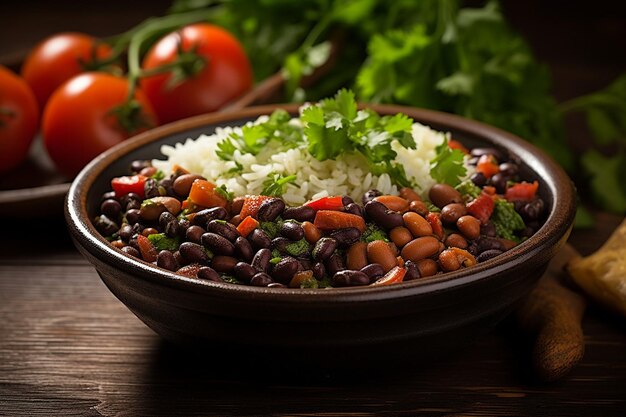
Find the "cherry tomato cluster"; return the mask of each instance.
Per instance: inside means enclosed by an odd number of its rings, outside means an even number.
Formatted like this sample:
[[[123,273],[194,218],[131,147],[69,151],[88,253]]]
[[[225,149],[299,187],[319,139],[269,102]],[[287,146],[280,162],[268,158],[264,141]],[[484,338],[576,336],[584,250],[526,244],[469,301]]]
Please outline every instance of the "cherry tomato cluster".
[[[153,44],[144,56],[140,67],[134,70],[130,64],[130,51],[81,33],[61,33],[45,39],[30,52],[23,64],[20,76],[0,65],[0,171],[7,171],[17,166],[25,159],[34,137],[40,127],[45,147],[60,172],[71,178],[95,156],[127,138],[152,127],[187,117],[217,110],[244,93],[252,87],[253,77],[251,67],[241,44],[228,31],[207,23],[193,23],[178,28]],[[129,69],[126,75],[120,60],[121,55],[127,52],[129,56]]]

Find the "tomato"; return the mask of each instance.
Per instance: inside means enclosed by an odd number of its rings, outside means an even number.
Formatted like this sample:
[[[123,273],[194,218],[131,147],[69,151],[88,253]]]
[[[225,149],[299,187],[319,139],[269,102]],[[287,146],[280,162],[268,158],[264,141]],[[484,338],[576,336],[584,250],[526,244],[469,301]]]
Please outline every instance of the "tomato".
[[[7,68],[0,66],[0,171],[7,171],[17,166],[25,159],[38,127],[39,110],[35,96],[26,82]]]
[[[493,198],[488,195],[483,193],[473,200],[467,204],[467,212],[471,215],[477,218],[482,224],[486,224],[491,216],[493,212],[495,204]]]
[[[353,227],[359,229],[359,231],[364,232],[366,227],[363,217],[353,214],[344,212],[329,210],[318,210],[314,220],[314,224],[318,229],[326,231],[344,228],[348,228]]]
[[[246,216],[237,226],[237,230],[242,237],[246,237],[255,229],[259,227],[259,222],[251,216]]]
[[[271,199],[272,197],[260,195],[253,195],[249,196],[246,196],[240,213],[240,217],[244,218],[248,216],[256,217],[261,204],[265,201]]]
[[[21,75],[32,88],[42,109],[52,93],[63,83],[78,74],[86,71],[89,66],[94,64],[94,57],[96,61],[111,57],[112,50],[109,45],[100,43],[94,38],[88,35],[80,33],[59,33],[43,40],[27,55],[21,70]]]
[[[114,191],[117,198],[124,196],[130,193],[134,193],[138,195],[143,199],[145,196],[145,184],[148,179],[148,177],[141,175],[134,175],[132,176],[126,176],[113,178],[111,181],[111,186]]]
[[[524,182],[514,184],[508,187],[505,194],[505,199],[509,201],[521,200],[528,201],[532,200],[535,196],[539,185],[537,181],[530,183]]]
[[[393,268],[382,277],[375,281],[371,286],[384,286],[403,282],[404,278],[406,274],[406,269],[402,267],[397,266]]]
[[[157,119],[147,99],[140,91],[135,91],[134,100],[138,105],[129,117],[121,117],[115,112],[126,102],[129,85],[126,79],[103,73],[84,73],[71,79],[57,89],[50,99],[43,114],[42,129],[45,147],[61,173],[72,177],[88,162],[102,152],[135,134],[157,124]]]
[[[198,72],[191,74],[179,83],[172,84],[172,71],[143,78],[139,83],[153,105],[160,121],[164,123],[195,115],[214,111],[219,109],[251,88],[253,80],[251,66],[241,44],[228,32],[218,27],[208,24],[193,24],[183,28],[179,31],[171,33],[160,40],[149,50],[142,64],[143,70],[148,70],[176,60],[179,55],[179,50],[186,52],[193,50],[205,61]],[[196,70],[192,65],[188,70],[192,72]]]
[[[189,194],[188,200],[194,204],[199,206],[211,208],[212,207],[226,207],[228,201],[216,191],[216,185],[206,180],[196,179],[192,184]]]
[[[343,196],[330,196],[328,197],[324,197],[305,203],[304,205],[312,208],[315,210],[341,210],[344,208],[343,201]]]

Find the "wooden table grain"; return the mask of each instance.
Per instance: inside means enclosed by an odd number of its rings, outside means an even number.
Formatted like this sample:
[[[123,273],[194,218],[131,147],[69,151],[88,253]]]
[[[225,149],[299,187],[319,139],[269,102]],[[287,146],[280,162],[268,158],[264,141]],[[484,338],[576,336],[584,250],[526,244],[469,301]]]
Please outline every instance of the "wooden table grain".
[[[449,416],[623,416],[626,410],[626,322],[591,306],[583,322],[587,349],[584,359],[566,379],[550,384],[539,384],[530,373],[528,340],[522,336],[512,320],[506,320],[493,332],[479,338],[451,356],[429,364],[391,370],[370,370],[366,362],[357,373],[326,371],[320,374],[301,374],[281,366],[280,353],[257,364],[253,351],[248,358],[234,357],[227,351],[205,351],[199,358],[163,341],[130,312],[106,288],[91,265],[84,260],[72,245],[63,220],[58,218],[25,224],[5,222],[0,243],[0,416],[301,416],[305,415],[328,416],[412,415]],[[570,241],[584,253],[594,250],[620,220],[618,216],[602,215],[595,230],[575,232]],[[308,354],[333,354],[329,352],[303,352],[303,359]]]

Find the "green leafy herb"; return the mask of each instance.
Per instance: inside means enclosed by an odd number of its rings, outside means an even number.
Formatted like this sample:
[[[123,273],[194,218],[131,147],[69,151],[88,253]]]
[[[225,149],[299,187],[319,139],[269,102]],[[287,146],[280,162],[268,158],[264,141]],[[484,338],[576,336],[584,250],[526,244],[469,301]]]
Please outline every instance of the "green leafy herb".
[[[472,198],[476,198],[480,195],[482,191],[480,187],[476,186],[471,180],[467,180],[462,182],[455,187],[463,196],[468,196]]]
[[[147,236],[149,240],[157,250],[161,250],[176,251],[180,245],[180,238],[176,237],[170,237],[163,233],[156,234],[151,234]]]
[[[263,182],[263,188],[260,194],[267,196],[274,196],[279,197],[283,195],[287,184],[292,183],[297,179],[296,175],[283,176],[283,174],[270,174],[269,178]]]
[[[514,241],[518,242],[521,240],[513,233],[522,230],[525,228],[524,222],[520,215],[516,212],[512,203],[506,201],[506,200],[499,199],[495,201],[494,210],[490,219],[495,224],[497,236]]]
[[[215,188],[215,192],[219,195],[226,199],[229,202],[233,200],[234,196],[233,192],[229,192],[225,184]]]
[[[270,238],[271,239],[275,238],[278,234],[282,224],[283,223],[279,221],[275,222],[264,221],[266,222],[260,222],[259,225],[260,228],[267,233]]]
[[[223,282],[240,285],[244,285],[244,283],[240,281],[233,276],[225,274],[221,275],[222,282]]]
[[[382,240],[389,243],[389,239],[387,233],[373,223],[368,223],[366,229],[361,237],[361,241],[368,243],[378,240]]]
[[[278,263],[279,263],[282,258],[280,257],[273,257],[275,258],[271,258],[269,262],[273,265],[277,264]]]
[[[285,246],[285,249],[287,253],[295,257],[303,255],[310,251],[310,246],[308,242],[304,238],[300,240],[290,243]]]
[[[312,276],[303,280],[300,285],[300,288],[305,288],[314,289],[319,288],[319,284],[317,280],[313,277]]]
[[[165,175],[163,171],[161,170],[157,170],[150,178],[155,180],[158,181],[159,181],[165,178]]]
[[[466,174],[466,169],[463,163],[463,153],[459,150],[455,149],[451,149],[448,145],[447,141],[445,141],[436,148],[437,155],[431,162],[430,174],[435,181],[448,184],[454,186],[460,184],[461,180]]]

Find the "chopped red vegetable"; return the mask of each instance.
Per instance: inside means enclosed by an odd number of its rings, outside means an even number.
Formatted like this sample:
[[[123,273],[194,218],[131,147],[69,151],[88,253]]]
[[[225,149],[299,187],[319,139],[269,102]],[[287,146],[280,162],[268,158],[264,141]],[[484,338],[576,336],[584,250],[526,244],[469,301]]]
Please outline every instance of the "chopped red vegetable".
[[[265,201],[273,198],[274,197],[259,195],[252,195],[250,196],[246,196],[240,213],[240,217],[245,219],[248,215],[256,218],[260,205]]]
[[[206,180],[196,179],[193,183],[190,190],[188,200],[196,205],[209,208],[214,207],[226,207],[227,201],[222,194],[215,191],[216,185]]]
[[[453,149],[459,150],[465,154],[469,154],[469,150],[461,143],[460,142],[453,139],[448,140],[448,146],[449,148],[455,150]]]
[[[476,167],[476,171],[482,173],[486,178],[490,178],[494,175],[499,172],[499,166],[496,159],[491,155],[485,154],[487,155],[482,155],[479,159]]]
[[[427,214],[425,218],[432,228],[433,232],[440,240],[443,239],[443,227],[440,216],[440,213],[437,213],[431,212]]]
[[[314,225],[321,230],[331,230],[354,227],[358,229],[362,232],[364,232],[366,228],[365,221],[363,217],[353,214],[344,212],[329,210],[319,210],[316,214],[314,221]]]
[[[328,197],[324,197],[305,203],[304,205],[312,208],[315,210],[341,210],[344,208],[343,201],[343,196],[329,196]]]
[[[526,201],[534,199],[539,185],[537,181],[532,182],[534,183],[523,182],[515,184],[507,188],[505,195],[505,199],[509,201],[522,200]]]
[[[148,238],[142,235],[137,235],[137,238],[136,238],[138,246],[139,247],[142,259],[147,262],[155,262],[157,259],[157,251],[153,244],[152,244]]]
[[[119,198],[130,193],[134,193],[139,195],[143,199],[145,195],[144,187],[148,177],[141,175],[134,175],[132,176],[126,176],[114,178],[112,179],[111,184],[112,187],[115,192],[116,198]]]
[[[483,193],[466,205],[468,213],[477,218],[482,224],[486,224],[491,216],[493,212],[495,204],[492,197],[488,195]]]
[[[241,236],[246,237],[255,229],[259,227],[259,223],[256,219],[251,216],[246,216],[237,226],[237,230]]]
[[[394,284],[402,282],[406,274],[406,268],[398,266],[393,268],[382,277],[370,285],[373,286],[381,286]]]

